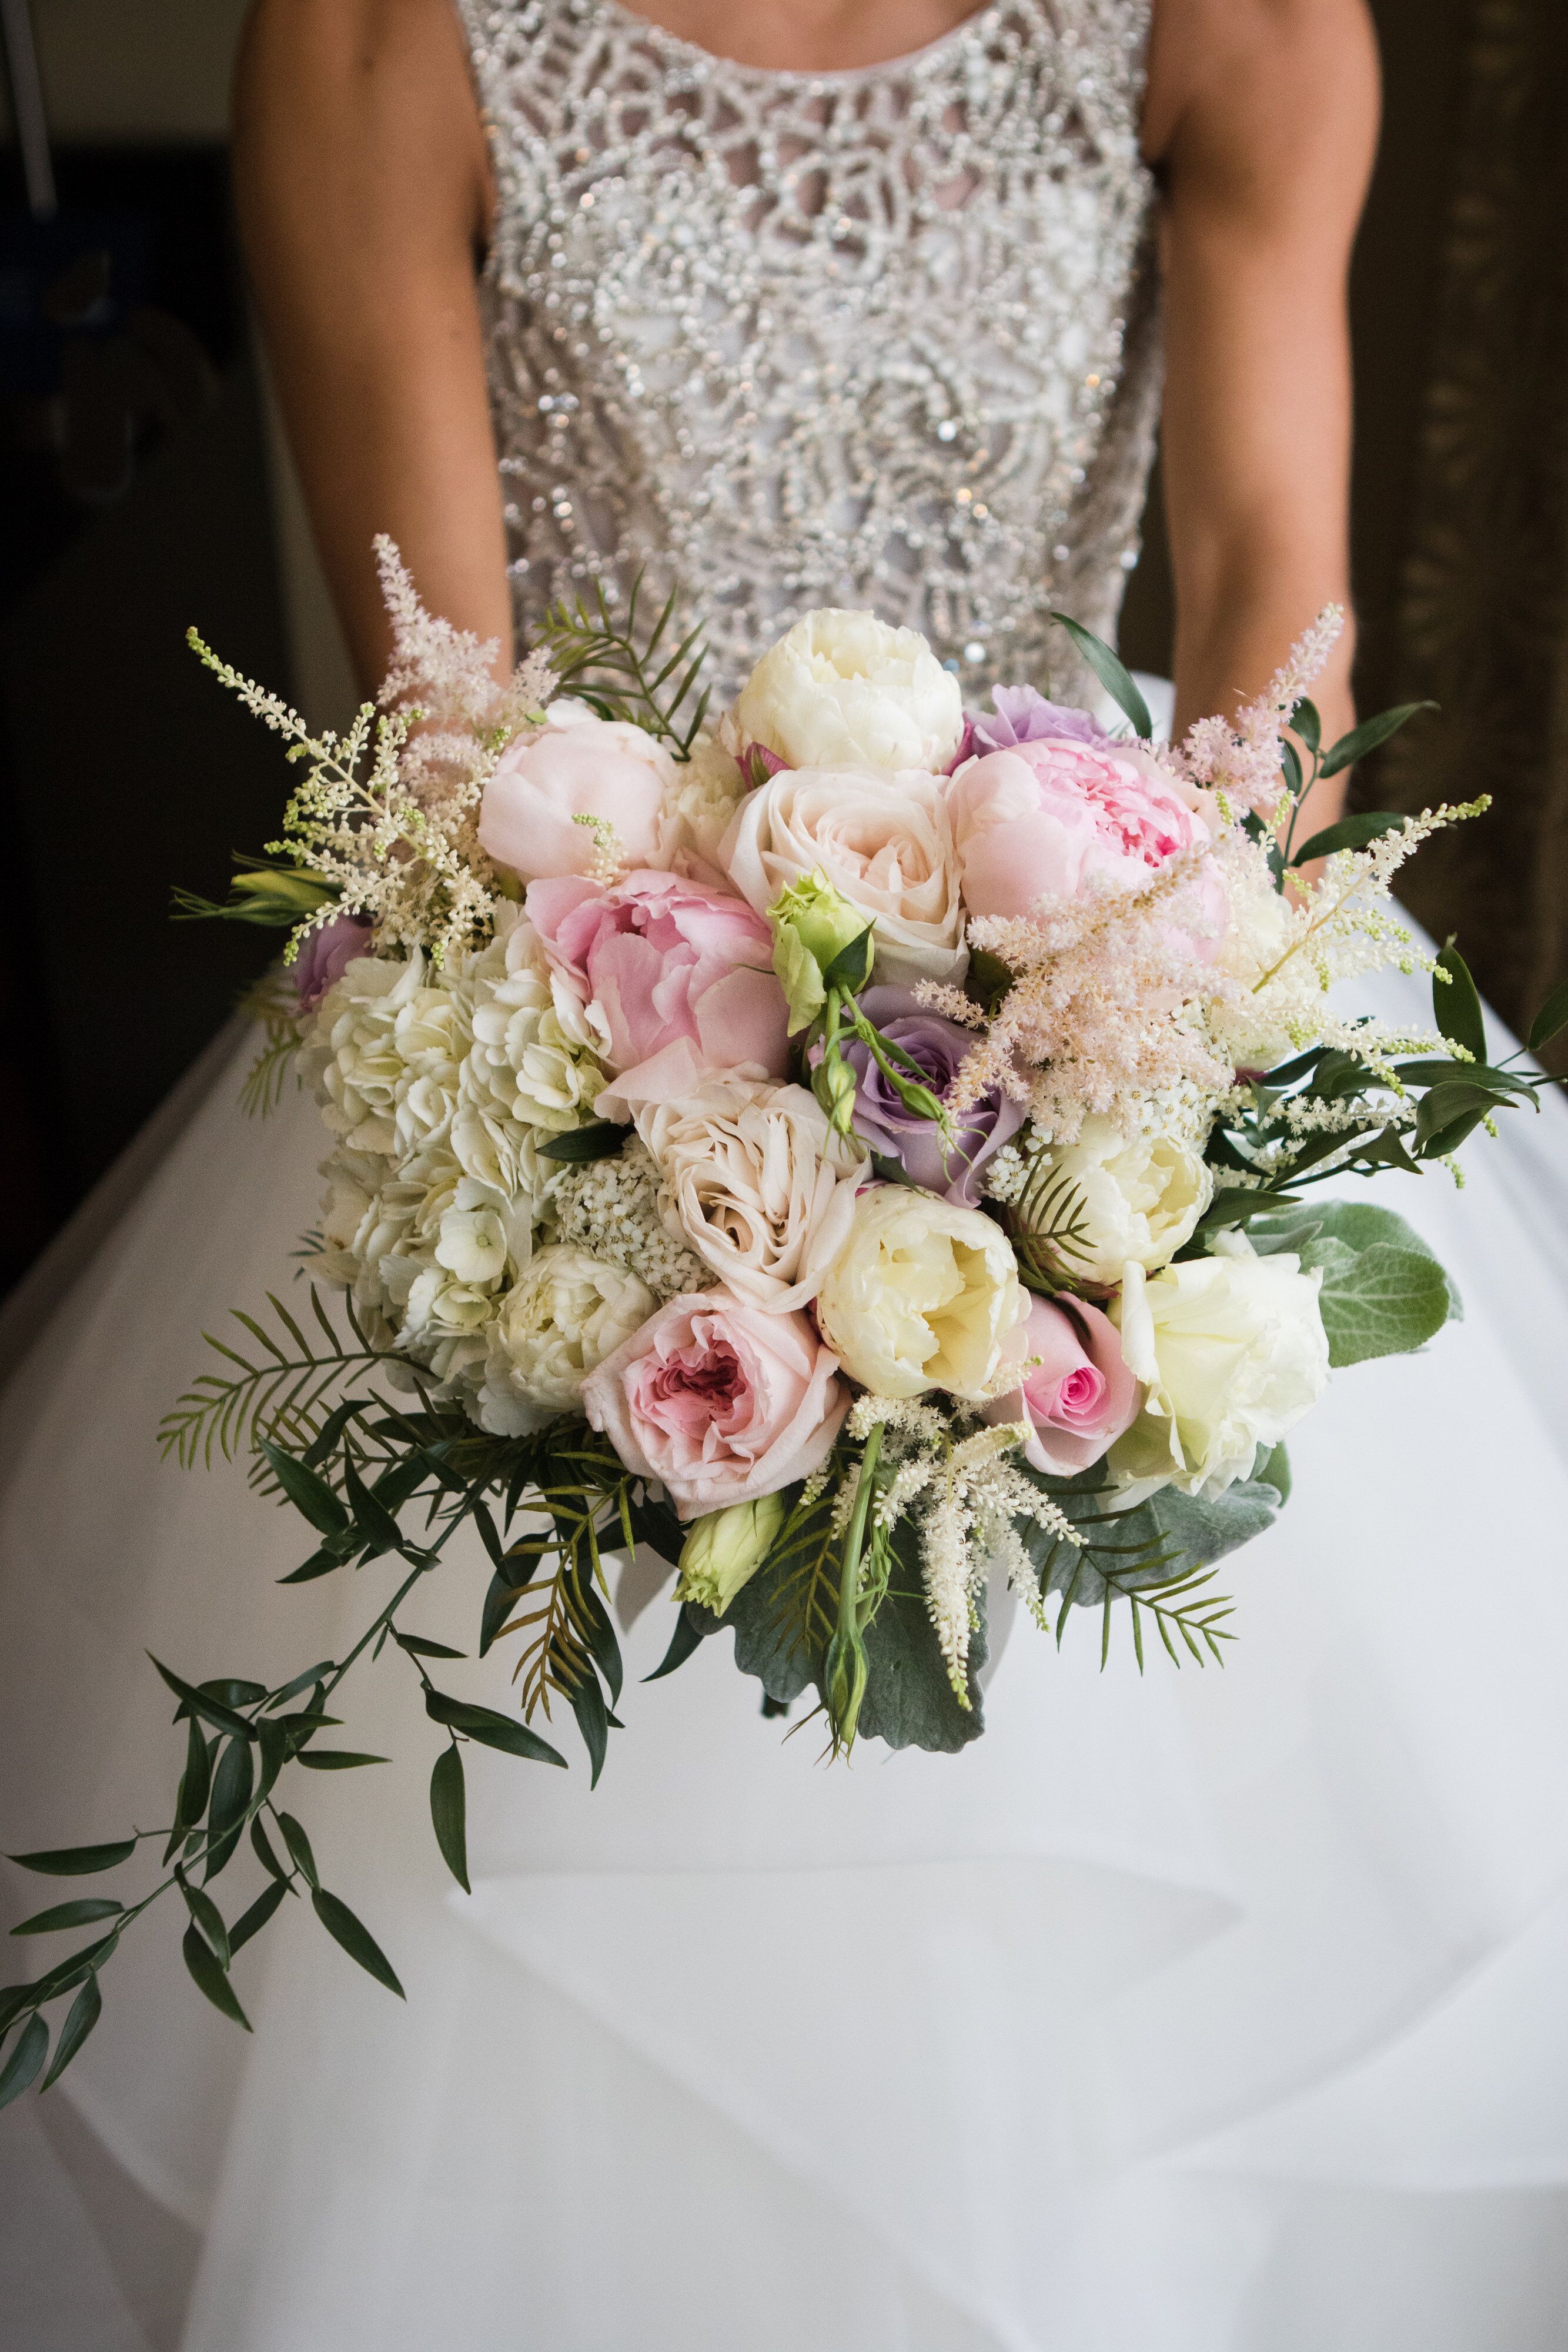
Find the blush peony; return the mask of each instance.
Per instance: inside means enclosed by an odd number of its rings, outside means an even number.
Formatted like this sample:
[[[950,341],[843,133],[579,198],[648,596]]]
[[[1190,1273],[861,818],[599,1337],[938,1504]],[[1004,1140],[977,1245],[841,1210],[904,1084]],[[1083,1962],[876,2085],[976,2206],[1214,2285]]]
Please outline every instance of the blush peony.
[[[591,1425],[607,1434],[628,1470],[663,1484],[683,1519],[758,1499],[810,1475],[825,1462],[850,1402],[835,1359],[803,1313],[768,1314],[717,1290],[674,1298],[587,1377],[581,1393]]]
[[[739,1068],[759,1076],[782,1077],[787,1066],[787,1003],[772,968],[772,936],[767,922],[742,901],[668,874],[642,870],[612,887],[566,877],[532,883],[526,906],[553,968],[566,978],[586,1007],[601,1043],[601,1059],[644,1101],[676,1100],[715,1070]],[[601,1116],[628,1117],[627,1100],[612,1087],[595,1105]]]
[[[652,736],[632,723],[601,719],[582,702],[567,697],[549,705],[545,730],[530,741],[515,741],[503,752],[484,790],[477,828],[480,845],[497,864],[527,879],[590,874],[597,847],[594,827],[574,821],[581,814],[611,826],[622,856],[632,866],[647,866],[659,858],[665,802],[674,792],[677,770],[669,752]]]
[[[1207,813],[1197,791],[1167,772],[1147,751],[1133,744],[1085,741],[1059,736],[1028,740],[979,757],[960,770],[948,789],[948,807],[966,902],[972,916],[1024,916],[1041,896],[1074,899],[1098,885],[1139,887],[1173,855],[1210,839]]]

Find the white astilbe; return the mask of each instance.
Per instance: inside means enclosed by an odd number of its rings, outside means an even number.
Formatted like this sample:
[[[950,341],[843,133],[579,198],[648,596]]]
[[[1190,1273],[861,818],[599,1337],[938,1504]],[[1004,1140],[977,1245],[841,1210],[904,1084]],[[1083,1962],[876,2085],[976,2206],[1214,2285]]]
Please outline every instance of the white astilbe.
[[[1174,1088],[1207,1100],[1230,1087],[1233,1066],[1216,1053],[1204,1015],[1207,1006],[1239,995],[1233,977],[1202,960],[1183,923],[1200,930],[1205,917],[1181,899],[1199,883],[1212,853],[1207,841],[1170,858],[1138,890],[1101,884],[1078,899],[1041,898],[1026,917],[992,917],[969,924],[969,944],[998,956],[1014,973],[1014,982],[977,1045],[967,1055],[945,1100],[957,1117],[995,1087],[1026,1103],[1044,1141],[1071,1143],[1089,1113],[1104,1115],[1129,1135],[1138,1130],[1148,1097]],[[960,992],[923,985],[919,994],[945,1014],[974,1024],[979,1016]]]
[[[492,674],[497,648],[425,613],[390,540],[376,544],[393,638],[393,660],[378,705],[362,705],[346,736],[330,730],[315,736],[298,713],[217,657],[193,629],[188,639],[204,662],[264,724],[287,740],[287,757],[307,769],[286,810],[280,836],[267,850],[331,886],[332,894],[297,927],[284,953],[292,962],[305,936],[341,915],[358,916],[372,926],[371,950],[384,953],[421,948],[437,967],[486,940],[503,900],[496,871],[479,847],[475,828],[485,784],[506,744],[538,723],[552,680],[541,656],[529,656],[503,685]]]
[[[1345,625],[1343,608],[1331,603],[1297,644],[1263,694],[1242,707],[1230,720],[1215,716],[1197,720],[1171,756],[1175,767],[1196,785],[1217,790],[1232,814],[1248,812],[1273,820],[1285,790],[1281,748],[1291,710],[1322,669]]]

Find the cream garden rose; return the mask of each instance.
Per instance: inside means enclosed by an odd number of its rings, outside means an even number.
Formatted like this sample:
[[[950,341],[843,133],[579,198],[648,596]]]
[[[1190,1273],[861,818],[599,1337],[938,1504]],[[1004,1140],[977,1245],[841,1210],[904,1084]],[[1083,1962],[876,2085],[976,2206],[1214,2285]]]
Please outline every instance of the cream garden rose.
[[[956,751],[965,726],[958,680],[937,661],[925,639],[912,629],[889,625],[868,612],[825,608],[810,613],[766,654],[741,691],[732,713],[731,730],[741,745],[758,743],[795,768],[866,767],[883,770],[945,771]]]
[[[868,1171],[864,1158],[831,1132],[821,1107],[807,1089],[728,1076],[711,1079],[675,1102],[645,1105],[635,1111],[637,1129],[660,1167],[667,1190],[664,1223],[714,1271],[736,1297],[768,1312],[793,1311],[815,1297],[828,1266],[848,1239],[856,1191]]]
[[[857,1199],[849,1240],[826,1276],[818,1298],[818,1317],[824,1337],[852,1377],[878,1394],[909,1398],[938,1387],[967,1401],[984,1398],[997,1378],[1006,1342],[1029,1312],[1029,1296],[1019,1281],[1014,1252],[998,1226],[986,1214],[897,1184],[875,1187]]]
[[[1042,1156],[1046,1168],[1073,1186],[1083,1226],[1083,1255],[1072,1254],[1064,1260],[1073,1281],[1111,1288],[1121,1281],[1124,1265],[1133,1260],[1148,1272],[1166,1265],[1189,1238],[1214,1195],[1214,1176],[1199,1152],[1168,1131],[1125,1138],[1109,1118],[1090,1114],[1073,1144],[1047,1150]]]
[[[875,924],[876,972],[889,982],[952,981],[964,971],[963,912],[944,783],[928,772],[810,767],[780,772],[744,801],[721,848],[721,859],[735,887],[758,912],[765,915],[784,892],[811,876],[832,887]]]
[[[506,1297],[492,1328],[479,1417],[495,1433],[516,1434],[538,1426],[556,1414],[580,1409],[583,1381],[603,1359],[623,1344],[655,1310],[654,1295],[636,1274],[570,1245],[554,1243],[540,1249]]]
[[[1143,1411],[1109,1454],[1113,1477],[1133,1501],[1172,1483],[1189,1495],[1216,1496],[1250,1472],[1259,1448],[1276,1445],[1322,1395],[1329,1378],[1328,1345],[1318,1301],[1319,1276],[1302,1273],[1294,1254],[1256,1256],[1243,1239],[1237,1253],[1171,1265],[1151,1277],[1136,1261],[1125,1266],[1121,1295],[1109,1312],[1120,1330],[1125,1365],[1146,1390]]]

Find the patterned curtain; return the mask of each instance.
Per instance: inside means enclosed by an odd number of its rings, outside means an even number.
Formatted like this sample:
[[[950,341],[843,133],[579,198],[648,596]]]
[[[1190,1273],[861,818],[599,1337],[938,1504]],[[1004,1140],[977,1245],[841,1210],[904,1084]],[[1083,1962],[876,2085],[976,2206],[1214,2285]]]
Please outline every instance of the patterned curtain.
[[[1568,971],[1568,7],[1563,0],[1469,0],[1458,124],[1411,540],[1400,592],[1393,699],[1429,697],[1442,707],[1441,723],[1416,722],[1356,780],[1361,804],[1409,810],[1490,793],[1494,805],[1486,819],[1431,843],[1410,870],[1411,909],[1440,938],[1455,932],[1485,992],[1516,1028],[1526,1024],[1550,987]]]

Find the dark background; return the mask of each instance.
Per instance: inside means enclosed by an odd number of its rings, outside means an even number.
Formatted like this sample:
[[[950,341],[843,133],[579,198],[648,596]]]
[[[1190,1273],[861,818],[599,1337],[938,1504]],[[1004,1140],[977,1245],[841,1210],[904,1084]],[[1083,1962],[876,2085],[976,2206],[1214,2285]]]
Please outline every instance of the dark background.
[[[286,611],[278,542],[295,526],[269,446],[232,226],[220,124],[238,0],[36,0],[59,179],[60,220],[43,240],[26,226],[15,153],[0,152],[0,817],[6,846],[10,952],[0,964],[0,1093],[5,1129],[0,1287],[22,1272],[214,1032],[275,943],[267,934],[167,922],[170,882],[219,890],[229,850],[269,837],[285,784],[277,747],[197,666],[183,641],[190,621],[241,667],[319,708],[330,667],[311,664],[308,614]],[[1358,369],[1354,553],[1362,707],[1431,694],[1445,708],[1355,779],[1362,804],[1405,808],[1493,791],[1494,814],[1427,853],[1412,881],[1412,907],[1437,932],[1458,931],[1489,993],[1517,1025],[1568,964],[1568,13],[1562,0],[1375,0],[1387,79],[1385,140],[1354,267],[1354,319]],[[1135,667],[1169,669],[1170,589],[1156,480],[1122,638]],[[83,276],[83,254],[108,251],[108,278]]]

